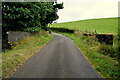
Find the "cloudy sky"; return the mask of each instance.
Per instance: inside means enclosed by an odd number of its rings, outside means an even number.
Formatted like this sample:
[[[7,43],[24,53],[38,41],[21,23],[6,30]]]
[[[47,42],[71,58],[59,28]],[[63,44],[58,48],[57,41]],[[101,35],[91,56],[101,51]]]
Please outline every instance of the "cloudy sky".
[[[120,0],[58,0],[58,2],[63,2],[64,4],[64,9],[58,11],[59,19],[57,21],[58,23],[65,22],[80,20],[88,19],[99,18],[104,18],[113,17],[117,17],[118,15],[118,3]]]

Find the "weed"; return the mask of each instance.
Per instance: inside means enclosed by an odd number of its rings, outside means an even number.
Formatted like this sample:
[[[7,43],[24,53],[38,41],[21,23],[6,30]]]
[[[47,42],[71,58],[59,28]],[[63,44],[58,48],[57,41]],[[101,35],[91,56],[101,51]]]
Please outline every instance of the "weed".
[[[118,78],[116,77],[120,76],[119,72],[118,68],[119,69],[118,63],[117,59],[115,59],[117,55],[116,51],[115,53],[116,49],[114,50],[113,46],[104,44],[100,44],[95,38],[94,36],[83,36],[81,32],[75,32],[74,34],[66,33],[63,34],[64,33],[60,33],[62,34],[72,39],[74,42],[86,56],[90,62],[90,63],[94,65],[95,68],[101,75],[102,76],[105,78]]]
[[[40,31],[40,32],[30,37],[26,38],[21,41],[15,42],[11,44],[14,44],[13,48],[10,50],[8,50],[2,53],[2,77],[4,78],[8,77],[20,66],[29,58],[37,51],[42,47],[40,46],[42,46],[46,43],[53,38],[53,36],[48,34],[48,32],[42,31]]]

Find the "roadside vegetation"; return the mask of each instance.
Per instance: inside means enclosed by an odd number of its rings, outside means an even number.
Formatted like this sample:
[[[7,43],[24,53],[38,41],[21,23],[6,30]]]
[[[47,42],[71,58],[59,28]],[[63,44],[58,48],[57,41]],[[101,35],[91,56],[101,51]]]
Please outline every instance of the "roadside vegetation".
[[[3,15],[2,20],[2,44],[3,42],[2,47],[4,49],[9,47],[9,46],[7,38],[7,34],[5,34],[9,31],[19,31],[34,32],[38,32],[42,29],[45,29],[43,30],[48,31],[48,29],[47,25],[52,23],[55,20],[59,18],[59,16],[57,14],[58,10],[63,9],[63,3],[56,3],[55,1],[53,2],[3,2],[2,5],[2,17]]]
[[[77,46],[79,47],[82,52],[93,66],[99,73],[102,77],[107,78],[116,78],[120,77],[120,72],[119,68],[120,64],[119,63],[119,48],[118,41],[119,43],[118,30],[118,18],[106,18],[102,19],[93,19],[78,21],[68,22],[55,24],[51,25],[51,31],[59,33],[64,35],[72,39]],[[104,42],[100,43],[98,39],[93,34],[108,34],[111,33],[114,37],[113,41],[113,45],[109,45]],[[84,33],[88,34],[92,34],[85,36]],[[69,32],[72,30],[74,30],[73,32]],[[56,29],[58,30],[55,30]]]
[[[5,78],[9,77],[13,72],[29,58],[36,52],[45,44],[50,40],[54,37],[47,32],[45,31],[49,31],[47,25],[52,23],[55,20],[59,18],[59,17],[57,14],[58,10],[63,9],[63,3],[58,3],[55,1],[53,2],[17,2],[3,2],[2,5],[2,41],[2,77]],[[30,32],[34,34],[33,36],[26,38],[21,41],[14,42],[10,43],[8,41],[8,36],[7,32],[9,32],[10,31],[14,31]],[[11,43],[12,45],[12,46],[10,45]]]
[[[91,19],[78,21],[68,22],[62,23],[58,23],[51,25],[51,27],[58,28],[66,28],[74,30],[83,31],[95,31],[95,29],[98,34],[105,33],[110,33],[117,34],[118,30],[118,18],[117,17],[115,18],[107,18],[95,19]]]
[[[39,50],[40,50],[40,48],[53,38],[53,36],[49,34],[50,33],[43,31],[39,31],[41,32],[37,33],[34,35],[30,37],[26,38],[21,41],[19,41],[11,43],[12,45],[13,43],[13,45],[11,50],[6,50],[6,51],[2,53],[2,77],[5,78],[9,77],[19,66],[23,65],[23,62],[24,64],[27,59],[28,59],[35,53]]]
[[[107,78],[118,78],[116,77],[120,76],[118,63],[118,56],[117,47],[113,47],[112,45],[106,45],[105,43],[101,44],[99,44],[101,43],[97,41],[94,36],[82,36],[84,35],[80,32],[75,32],[74,34],[68,33],[60,33],[72,39],[77,46],[79,47],[82,52],[87,58],[94,67],[100,74],[102,77]]]

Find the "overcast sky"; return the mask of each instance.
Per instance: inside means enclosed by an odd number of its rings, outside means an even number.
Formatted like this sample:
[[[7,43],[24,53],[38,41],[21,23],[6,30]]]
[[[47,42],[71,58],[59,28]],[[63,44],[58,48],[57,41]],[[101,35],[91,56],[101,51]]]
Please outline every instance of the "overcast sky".
[[[58,0],[58,2],[63,2],[64,4],[64,9],[62,9],[58,11],[59,19],[57,21],[58,23],[65,22],[80,20],[88,19],[99,18],[115,17],[119,16],[118,15],[118,3],[120,0]]]

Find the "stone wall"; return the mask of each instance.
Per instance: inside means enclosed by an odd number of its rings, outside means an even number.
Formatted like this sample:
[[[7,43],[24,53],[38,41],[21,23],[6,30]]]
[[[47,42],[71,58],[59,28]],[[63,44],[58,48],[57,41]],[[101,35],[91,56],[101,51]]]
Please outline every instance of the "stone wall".
[[[113,43],[114,35],[112,34],[97,34],[96,37],[100,43],[104,42],[109,45],[113,45]]]
[[[13,32],[7,32],[8,36],[8,42],[21,41],[23,39],[32,35],[32,33],[26,32],[17,32],[11,31]]]
[[[11,42],[20,41],[25,38],[32,36],[34,34],[27,32],[18,32],[14,31],[10,31],[5,34],[2,34],[2,51],[5,49],[11,49],[11,43],[10,45]]]
[[[99,42],[102,43],[104,42],[105,43],[109,45],[113,45],[113,43],[114,35],[112,34],[86,34],[86,33],[82,35],[87,36],[91,36],[95,35]]]

